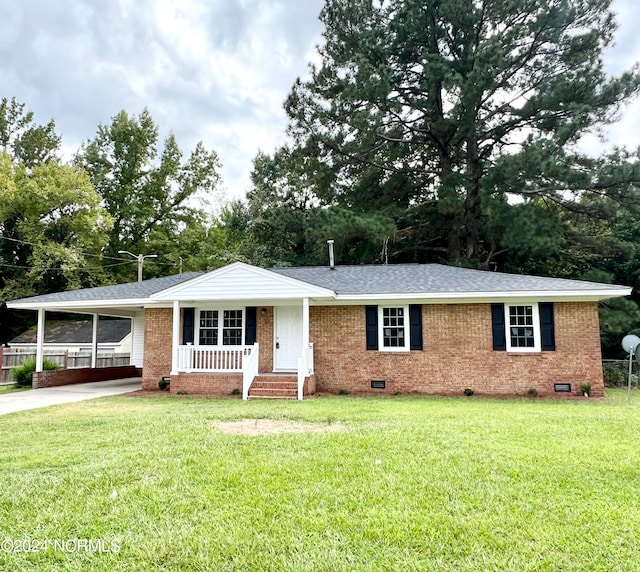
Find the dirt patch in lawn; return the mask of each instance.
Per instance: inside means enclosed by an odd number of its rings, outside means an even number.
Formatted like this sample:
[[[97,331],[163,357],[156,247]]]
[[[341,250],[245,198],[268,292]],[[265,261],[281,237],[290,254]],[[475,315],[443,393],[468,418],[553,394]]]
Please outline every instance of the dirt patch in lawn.
[[[267,419],[244,419],[239,421],[219,422],[215,424],[216,428],[226,434],[255,436],[290,433],[317,432],[337,432],[345,430],[344,426],[339,423],[314,423],[285,420]]]

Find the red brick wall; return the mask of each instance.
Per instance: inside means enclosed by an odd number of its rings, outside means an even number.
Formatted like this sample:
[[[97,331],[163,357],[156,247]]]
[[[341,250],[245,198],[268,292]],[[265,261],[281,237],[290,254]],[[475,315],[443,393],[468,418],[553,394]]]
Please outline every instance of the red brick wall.
[[[306,377],[304,382],[303,389],[303,396],[310,395],[314,395],[317,391],[315,375],[311,375]]]
[[[59,370],[49,370],[33,373],[33,388],[40,388],[62,386],[83,383],[139,377],[142,371],[134,366],[114,366],[116,367],[94,368],[86,368]]]
[[[169,375],[171,371],[172,353],[172,345],[173,311],[170,307],[165,309],[145,309],[144,346],[143,375],[142,388],[146,390],[158,390],[158,383],[161,377]]]
[[[234,389],[239,389],[241,398],[242,386],[242,374],[212,374],[182,373],[178,375],[171,376],[170,389],[170,393],[176,393],[181,390],[186,392],[190,395],[208,395],[212,396],[231,395]]]
[[[263,307],[257,307],[257,341],[259,344],[259,372],[273,372],[273,346],[274,324],[274,314],[273,307]],[[267,311],[263,317],[262,312],[263,308]]]
[[[556,351],[531,354],[518,354],[492,350],[491,314],[489,304],[422,305],[424,351],[394,352],[367,351],[365,343],[365,306],[312,307],[310,340],[315,343],[315,375],[318,392],[339,392],[342,388],[352,393],[412,393],[462,395],[464,388],[472,388],[477,394],[494,395],[524,395],[529,388],[535,388],[540,395],[554,395],[553,383],[572,383],[573,394],[579,394],[580,383],[591,382],[593,396],[603,396],[603,390],[597,303],[555,303],[555,322]],[[370,380],[386,380],[386,390],[370,390]]]

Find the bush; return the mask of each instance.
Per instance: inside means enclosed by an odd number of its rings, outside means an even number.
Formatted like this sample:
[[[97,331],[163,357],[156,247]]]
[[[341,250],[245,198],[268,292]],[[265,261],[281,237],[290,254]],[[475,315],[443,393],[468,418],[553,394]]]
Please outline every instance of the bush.
[[[538,395],[538,391],[536,388],[532,387],[527,390],[527,395],[533,397],[539,396]]]
[[[473,396],[475,392],[474,391],[473,389],[469,388],[465,388],[463,393],[464,393],[465,396]]]
[[[614,365],[605,365],[603,368],[604,383],[606,387],[622,387],[627,385],[627,378],[620,368]]]
[[[33,374],[36,368],[36,358],[31,358],[26,360],[20,365],[12,369],[13,379],[16,385],[21,387],[32,386],[33,378]],[[62,369],[61,366],[44,357],[43,364],[43,370],[58,370]]]
[[[169,385],[169,381],[165,378],[163,377],[162,379],[161,377],[158,383],[158,386],[160,390],[164,390],[168,389]]]
[[[235,396],[240,395],[241,395],[241,390],[239,388],[235,388],[231,391],[231,395]]]

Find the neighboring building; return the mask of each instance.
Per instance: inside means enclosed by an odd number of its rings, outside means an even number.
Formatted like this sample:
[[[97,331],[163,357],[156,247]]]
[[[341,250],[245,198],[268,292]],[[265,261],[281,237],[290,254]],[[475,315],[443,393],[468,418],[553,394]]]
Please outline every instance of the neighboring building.
[[[92,352],[92,345],[93,325],[92,320],[83,319],[81,320],[49,320],[45,322],[44,349],[73,352]],[[131,353],[131,320],[127,318],[113,318],[111,319],[100,319],[98,323],[97,340],[99,353]],[[9,346],[16,349],[35,350],[37,342],[37,326],[36,324],[10,341]]]
[[[128,316],[133,320],[131,363],[142,369],[143,388],[156,389],[160,378],[169,377],[171,391],[185,390],[191,394],[225,395],[240,389],[245,397],[298,397],[319,392],[461,395],[466,387],[482,395],[524,395],[533,388],[541,395],[579,395],[581,383],[591,383],[593,395],[603,395],[598,310],[599,300],[631,294],[628,287],[572,280],[505,274],[438,265],[382,265],[261,269],[239,262],[211,272],[178,275],[141,282],[52,294],[8,302],[9,308],[37,310],[42,324],[46,310]]]

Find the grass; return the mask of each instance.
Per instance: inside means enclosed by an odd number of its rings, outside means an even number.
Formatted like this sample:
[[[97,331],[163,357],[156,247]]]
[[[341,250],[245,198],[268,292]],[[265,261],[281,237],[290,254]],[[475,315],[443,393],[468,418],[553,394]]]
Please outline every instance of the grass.
[[[33,388],[29,386],[22,387],[14,384],[9,384],[11,385],[0,385],[0,395],[10,393],[28,390]]]
[[[4,445],[0,450],[0,570],[72,571],[89,570],[227,570],[364,571],[377,570],[474,571],[501,570],[525,571],[640,570],[640,396],[636,391],[629,407],[624,390],[614,390],[606,401],[586,400],[573,401],[395,398],[384,399],[339,397],[290,402],[112,397],[0,417]],[[343,432],[282,434],[267,436],[225,435],[216,428],[216,421],[271,418],[344,425]],[[11,539],[116,541],[119,552],[46,550],[29,553],[11,553]]]

